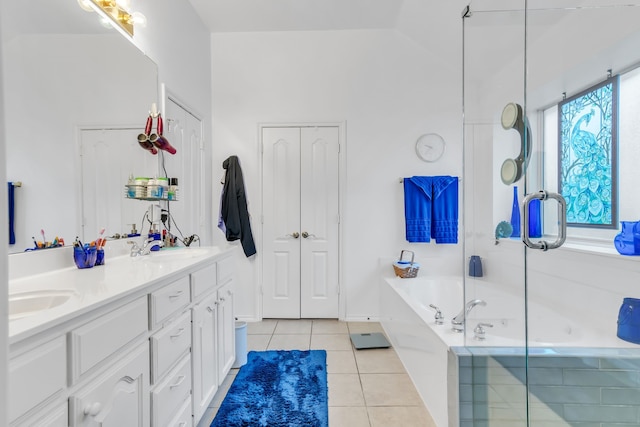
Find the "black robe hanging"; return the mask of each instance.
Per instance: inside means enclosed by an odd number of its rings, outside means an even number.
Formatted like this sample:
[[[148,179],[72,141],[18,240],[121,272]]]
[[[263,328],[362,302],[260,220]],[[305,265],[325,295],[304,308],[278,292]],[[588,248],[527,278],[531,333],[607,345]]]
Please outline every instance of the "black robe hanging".
[[[226,171],[221,202],[221,213],[222,219],[226,228],[226,237],[227,241],[241,240],[240,241],[247,258],[257,253],[251,229],[242,171],[237,156],[231,156],[223,162],[223,167]]]

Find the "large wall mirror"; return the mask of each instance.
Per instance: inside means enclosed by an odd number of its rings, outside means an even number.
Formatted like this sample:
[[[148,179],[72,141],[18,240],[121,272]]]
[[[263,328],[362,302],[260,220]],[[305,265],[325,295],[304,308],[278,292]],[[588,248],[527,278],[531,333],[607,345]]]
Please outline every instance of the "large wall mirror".
[[[43,241],[42,230],[49,242],[57,236],[63,238],[67,246],[78,236],[85,241],[94,240],[103,226],[107,235],[126,232],[133,223],[139,223],[148,205],[123,197],[129,174],[152,176],[157,172],[158,158],[139,148],[136,137],[144,127],[151,104],[158,102],[158,74],[156,65],[130,42],[112,28],[105,27],[96,14],[85,11],[73,0],[40,0],[24,1],[0,0],[1,13],[6,145],[7,180],[23,184],[14,189],[14,220],[15,244],[9,244],[9,253],[21,252],[34,246],[33,238]]]

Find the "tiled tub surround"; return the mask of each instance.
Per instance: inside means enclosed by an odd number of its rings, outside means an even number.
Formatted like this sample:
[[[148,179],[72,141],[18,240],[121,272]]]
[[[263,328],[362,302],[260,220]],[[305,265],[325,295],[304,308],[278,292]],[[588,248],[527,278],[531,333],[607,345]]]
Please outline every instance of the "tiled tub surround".
[[[527,379],[524,354],[514,354],[514,349],[454,347],[451,354],[455,360],[450,361],[458,366],[460,414],[460,427],[500,427],[525,426],[526,391],[524,384],[528,381],[530,390],[529,403],[530,425],[544,427],[628,427],[640,425],[640,355],[635,349],[564,348],[547,349],[541,354],[529,354]],[[524,353],[523,349],[516,352]]]
[[[491,416],[491,425],[513,426],[516,419],[524,423],[526,397],[524,385],[524,302],[515,295],[501,291],[499,286],[475,280],[473,295],[466,294],[467,300],[480,298],[488,302],[485,307],[475,306],[466,322],[466,335],[452,332],[450,320],[463,308],[462,278],[452,277],[413,279],[390,278],[383,280],[381,295],[381,322],[412,378],[427,407],[438,426],[458,426],[474,419],[479,423]],[[536,319],[529,326],[531,366],[530,376],[532,417],[544,420],[543,426],[568,425],[561,417],[581,416],[588,419],[583,424],[571,423],[578,427],[606,427],[597,419],[604,413],[590,410],[581,411],[580,405],[592,405],[594,400],[576,401],[577,395],[562,397],[565,392],[573,392],[578,385],[570,382],[584,373],[602,388],[603,402],[612,402],[614,394],[627,391],[614,391],[621,382],[632,389],[619,405],[638,395],[638,368],[608,373],[614,370],[604,368],[619,365],[627,366],[634,357],[640,357],[640,346],[615,338],[615,330],[607,332],[580,328],[583,323],[567,319],[542,304],[530,301],[528,306],[530,319]],[[488,402],[480,390],[486,387],[488,377],[491,383],[507,384],[511,387],[505,395],[516,400],[508,403],[497,398]],[[487,330],[485,342],[473,340],[473,329],[480,322],[489,322],[496,326]],[[434,319],[435,310],[428,308],[430,303],[438,306],[445,316],[444,325],[436,325]],[[478,380],[480,401],[474,400],[476,387],[474,380]],[[636,410],[635,424],[640,406],[638,401],[630,410]],[[573,407],[557,407],[563,399]],[[559,377],[568,388],[558,388]],[[539,370],[543,366],[550,366],[551,371]],[[544,382],[549,375],[556,382]],[[492,370],[487,371],[486,364],[491,364]],[[565,363],[566,369],[555,366]],[[617,382],[611,378],[626,378]],[[481,376],[488,373],[495,375],[491,377]],[[593,360],[598,360],[596,371]],[[552,395],[560,397],[554,402]],[[472,365],[470,352],[474,353]],[[478,353],[486,360],[478,359]]]

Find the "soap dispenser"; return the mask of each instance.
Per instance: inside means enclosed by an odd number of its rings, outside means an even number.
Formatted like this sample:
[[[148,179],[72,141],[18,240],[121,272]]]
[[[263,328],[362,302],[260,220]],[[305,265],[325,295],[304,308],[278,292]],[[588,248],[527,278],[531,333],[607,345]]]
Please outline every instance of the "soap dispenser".
[[[127,237],[136,237],[140,236],[140,234],[137,230],[136,228],[136,224],[134,223],[135,224],[131,224],[132,228],[129,234],[127,234]]]

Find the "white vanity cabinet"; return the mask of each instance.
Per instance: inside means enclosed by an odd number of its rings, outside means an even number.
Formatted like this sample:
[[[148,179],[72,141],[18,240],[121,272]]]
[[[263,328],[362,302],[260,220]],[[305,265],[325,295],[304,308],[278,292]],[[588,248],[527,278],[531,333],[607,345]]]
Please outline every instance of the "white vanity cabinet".
[[[11,343],[8,381],[9,395],[9,419],[11,427],[52,426],[71,426],[192,427],[198,423],[234,361],[233,272],[231,250],[221,251],[213,248],[207,258],[183,265],[173,260],[162,274],[161,264],[140,264],[146,266],[153,265],[155,269],[139,270],[141,276],[130,289],[126,288],[133,274],[127,260],[120,260],[126,267],[127,282],[123,287],[121,271],[113,270],[111,274],[119,280],[108,300],[85,311],[80,307],[66,315],[63,321],[38,325],[37,330]],[[81,294],[92,285],[85,270],[65,270],[66,283],[76,281],[75,274],[83,276]],[[100,285],[100,292],[109,292],[108,271],[95,270],[95,279]]]

